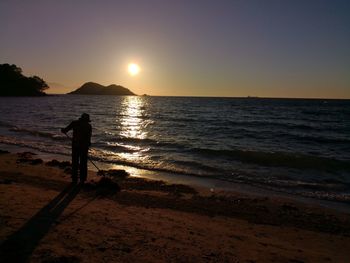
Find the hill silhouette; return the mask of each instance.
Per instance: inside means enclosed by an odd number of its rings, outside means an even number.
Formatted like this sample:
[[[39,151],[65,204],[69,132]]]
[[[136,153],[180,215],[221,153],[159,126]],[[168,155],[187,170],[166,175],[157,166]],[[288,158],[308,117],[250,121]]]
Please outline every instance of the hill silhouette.
[[[43,91],[49,88],[48,84],[44,80],[37,76],[27,77],[22,74],[22,69],[13,64],[12,65],[8,64],[0,64],[0,96],[42,96],[47,94]]]
[[[126,88],[122,86],[113,84],[108,86],[104,86],[100,84],[92,82],[88,82],[84,84],[79,88],[67,94],[74,94],[95,95],[135,95],[133,92]]]

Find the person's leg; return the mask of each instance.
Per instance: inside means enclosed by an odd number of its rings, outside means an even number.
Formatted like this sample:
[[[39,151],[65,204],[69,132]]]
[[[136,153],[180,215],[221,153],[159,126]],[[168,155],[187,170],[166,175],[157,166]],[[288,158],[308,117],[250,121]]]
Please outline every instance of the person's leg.
[[[78,147],[72,147],[72,174],[71,179],[72,177],[72,182],[77,182],[78,176],[79,159],[79,152],[77,148]]]
[[[86,181],[87,177],[87,167],[88,149],[86,148],[82,148],[84,149],[80,149],[80,180],[82,183]]]

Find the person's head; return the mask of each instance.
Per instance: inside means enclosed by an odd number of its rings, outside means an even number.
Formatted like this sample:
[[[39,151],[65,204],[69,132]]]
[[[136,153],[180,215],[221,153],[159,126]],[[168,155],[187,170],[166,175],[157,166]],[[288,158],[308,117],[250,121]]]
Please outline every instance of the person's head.
[[[83,113],[80,118],[79,120],[86,122],[90,122],[90,119],[89,114],[85,113]]]

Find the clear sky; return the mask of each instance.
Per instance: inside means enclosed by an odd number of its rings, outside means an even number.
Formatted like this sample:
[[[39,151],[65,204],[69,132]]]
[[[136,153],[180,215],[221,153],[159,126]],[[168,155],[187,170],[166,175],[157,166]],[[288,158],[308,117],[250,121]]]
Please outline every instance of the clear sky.
[[[25,75],[38,75],[52,85],[51,93],[62,93],[76,88],[89,80],[105,85],[120,84],[139,94],[189,96],[241,96],[350,98],[350,1],[346,0],[238,0],[177,0],[79,1],[31,1],[1,0],[0,5],[0,63],[15,64],[23,69]],[[142,71],[136,76],[130,76],[126,70],[129,62],[138,63]]]

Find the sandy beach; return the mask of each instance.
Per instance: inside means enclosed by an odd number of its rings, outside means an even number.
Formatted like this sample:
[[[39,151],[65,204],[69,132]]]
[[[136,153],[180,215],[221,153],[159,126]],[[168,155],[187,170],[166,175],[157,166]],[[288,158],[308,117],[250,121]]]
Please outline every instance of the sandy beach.
[[[184,185],[171,185],[158,181],[151,181],[131,176],[119,181],[120,192],[107,192],[98,188],[97,182],[101,179],[94,172],[89,171],[89,184],[72,186],[70,182],[69,169],[59,163],[49,163],[40,161],[40,155],[5,153],[0,153],[0,222],[1,262],[350,262],[350,214],[281,198],[251,196],[236,192],[218,192],[212,193],[207,189],[197,189]]]

